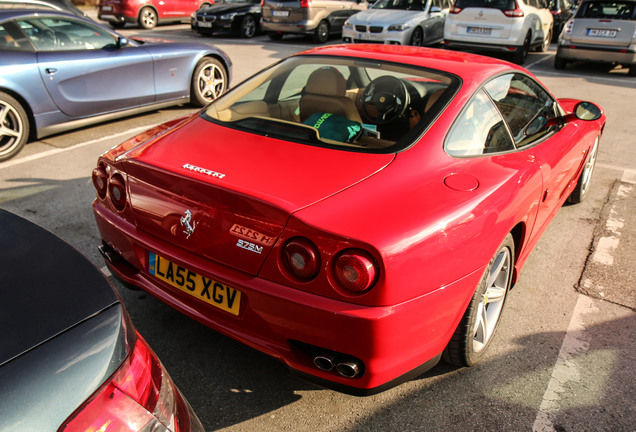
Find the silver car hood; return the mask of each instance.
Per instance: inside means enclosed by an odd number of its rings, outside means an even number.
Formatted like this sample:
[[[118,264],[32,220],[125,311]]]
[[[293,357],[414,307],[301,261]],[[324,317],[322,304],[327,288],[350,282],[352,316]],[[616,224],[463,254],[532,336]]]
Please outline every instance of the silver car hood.
[[[393,10],[381,9],[369,9],[371,10],[362,11],[355,14],[348,21],[354,25],[358,24],[365,25],[380,25],[384,26],[394,24],[403,24],[419,17],[420,20],[425,19],[428,14],[427,12],[419,11]]]

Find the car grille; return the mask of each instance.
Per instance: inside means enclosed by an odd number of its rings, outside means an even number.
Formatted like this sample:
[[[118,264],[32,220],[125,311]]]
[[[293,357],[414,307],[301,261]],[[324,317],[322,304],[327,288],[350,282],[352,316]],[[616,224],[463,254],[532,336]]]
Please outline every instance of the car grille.
[[[215,22],[217,17],[213,15],[211,16],[201,15],[197,17],[198,21],[203,22],[208,22],[213,23]]]
[[[366,33],[368,31],[371,33],[382,33],[384,27],[380,26],[371,26],[367,27],[366,25],[355,25],[355,30],[362,33]]]

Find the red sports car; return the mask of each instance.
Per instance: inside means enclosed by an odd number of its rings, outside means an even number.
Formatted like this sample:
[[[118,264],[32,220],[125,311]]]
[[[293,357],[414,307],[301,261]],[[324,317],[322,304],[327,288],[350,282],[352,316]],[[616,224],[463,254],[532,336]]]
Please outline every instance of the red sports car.
[[[374,45],[349,45],[318,48],[289,57],[252,77],[196,114],[159,126],[124,143],[101,156],[92,176],[98,194],[93,205],[102,240],[101,250],[112,272],[207,326],[282,360],[291,370],[318,384],[353,394],[373,394],[422,373],[442,358],[460,367],[477,364],[491,341],[508,293],[534,245],[563,202],[580,202],[587,193],[605,120],[602,110],[590,102],[556,98],[524,68],[499,60],[457,52],[421,48]]]

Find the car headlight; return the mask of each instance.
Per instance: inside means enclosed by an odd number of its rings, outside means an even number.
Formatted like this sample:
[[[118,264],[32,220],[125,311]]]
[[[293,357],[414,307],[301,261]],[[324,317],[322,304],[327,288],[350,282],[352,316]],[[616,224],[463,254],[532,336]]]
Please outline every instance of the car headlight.
[[[405,31],[409,29],[410,27],[409,25],[405,24],[394,24],[396,25],[391,25],[388,27],[388,31]]]
[[[344,30],[345,29],[353,30],[353,24],[348,21],[345,21],[344,25],[343,26]]]
[[[220,19],[225,20],[231,20],[238,14],[236,13],[227,13],[229,14],[224,14],[220,16]]]

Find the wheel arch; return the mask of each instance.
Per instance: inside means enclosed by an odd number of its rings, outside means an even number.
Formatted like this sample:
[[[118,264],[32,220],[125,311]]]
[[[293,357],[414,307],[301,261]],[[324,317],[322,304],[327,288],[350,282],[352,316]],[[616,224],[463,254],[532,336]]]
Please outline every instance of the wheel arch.
[[[0,87],[0,91],[9,95],[15,99],[20,103],[22,107],[25,111],[27,115],[29,123],[29,135],[28,140],[37,139],[38,137],[33,110],[28,102],[18,93],[8,88],[4,87]]]
[[[137,12],[137,20],[139,20],[140,19],[142,10],[146,8],[149,8],[153,10],[157,16],[158,21],[160,19],[161,19],[158,9],[152,4],[142,4],[139,8]]]

